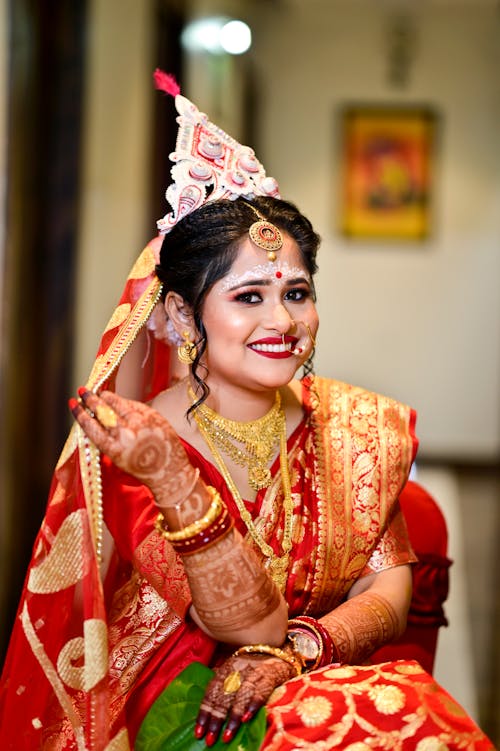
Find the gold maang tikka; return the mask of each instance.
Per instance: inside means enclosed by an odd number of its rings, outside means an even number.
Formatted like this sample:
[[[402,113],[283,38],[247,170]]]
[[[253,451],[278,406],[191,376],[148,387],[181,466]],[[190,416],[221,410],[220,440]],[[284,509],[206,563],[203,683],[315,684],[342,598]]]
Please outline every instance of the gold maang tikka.
[[[248,204],[254,213],[260,218],[249,227],[249,236],[253,243],[267,252],[269,261],[276,261],[276,251],[281,249],[283,245],[283,238],[279,229],[273,224],[265,219],[265,217],[252,205]]]

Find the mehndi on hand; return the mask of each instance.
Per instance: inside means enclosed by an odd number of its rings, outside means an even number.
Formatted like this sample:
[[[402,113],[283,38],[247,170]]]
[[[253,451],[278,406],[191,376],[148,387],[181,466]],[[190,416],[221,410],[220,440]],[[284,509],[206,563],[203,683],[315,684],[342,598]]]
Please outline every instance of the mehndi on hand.
[[[292,664],[276,657],[259,654],[233,655],[215,670],[215,675],[207,687],[195,725],[195,734],[197,738],[204,738],[207,746],[213,745],[218,738],[224,724],[228,720],[221,737],[224,742],[230,742],[243,722],[250,720],[265,703],[276,688],[297,674]]]
[[[164,508],[175,507],[188,495],[196,481],[197,476],[177,435],[166,419],[155,410],[143,403],[127,399],[107,390],[98,395],[82,387],[79,391],[80,402],[71,398],[69,405],[76,420],[92,442],[120,468],[133,476],[150,488],[158,504]]]

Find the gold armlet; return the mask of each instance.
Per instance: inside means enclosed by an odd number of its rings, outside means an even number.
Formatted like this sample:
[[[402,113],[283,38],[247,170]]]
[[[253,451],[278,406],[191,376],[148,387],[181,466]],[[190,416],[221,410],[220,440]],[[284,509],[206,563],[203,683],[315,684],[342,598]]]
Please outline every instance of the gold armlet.
[[[290,654],[282,649],[263,644],[242,646],[234,652],[234,656],[254,654],[268,655],[273,656],[286,662],[294,668],[297,676],[301,675],[303,667],[299,658],[295,654]]]
[[[160,512],[157,517],[155,524],[155,528],[162,537],[170,542],[180,542],[186,540],[195,536],[207,529],[217,518],[225,508],[219,493],[213,486],[206,486],[206,488],[212,498],[211,504],[203,517],[181,529],[176,531],[168,531],[164,526],[164,515]]]

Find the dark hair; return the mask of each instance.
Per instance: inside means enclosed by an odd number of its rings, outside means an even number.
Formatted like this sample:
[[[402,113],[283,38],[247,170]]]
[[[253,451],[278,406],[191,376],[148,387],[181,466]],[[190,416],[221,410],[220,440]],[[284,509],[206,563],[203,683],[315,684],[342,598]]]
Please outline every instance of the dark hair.
[[[242,198],[234,200],[218,200],[207,203],[178,222],[164,238],[160,254],[160,262],[156,267],[157,276],[163,282],[163,296],[169,291],[177,292],[191,308],[195,324],[200,334],[200,339],[197,343],[197,357],[193,364],[193,374],[203,392],[203,400],[208,392],[207,387],[196,374],[196,369],[206,346],[206,337],[202,319],[202,308],[206,296],[214,284],[228,273],[237,255],[239,242],[247,235],[249,228],[258,218],[251,206],[255,207],[263,217],[293,238],[297,243],[305,266],[312,278],[317,270],[316,255],[320,239],[314,231],[310,222],[292,203],[276,198],[260,196],[249,201]]]

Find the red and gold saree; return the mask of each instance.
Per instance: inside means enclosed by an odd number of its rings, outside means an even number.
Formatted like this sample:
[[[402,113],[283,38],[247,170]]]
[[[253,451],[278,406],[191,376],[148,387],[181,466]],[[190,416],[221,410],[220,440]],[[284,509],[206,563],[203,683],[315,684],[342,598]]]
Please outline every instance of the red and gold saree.
[[[6,751],[128,751],[145,713],[162,690],[188,663],[197,660],[211,666],[218,646],[188,619],[190,596],[181,561],[154,529],[156,508],[148,490],[102,458],[77,426],[73,428],[56,468],[45,517],[33,553],[2,678],[0,714],[0,747]],[[322,615],[343,601],[353,581],[365,574],[414,560],[397,500],[416,452],[413,411],[394,401],[348,385],[319,378],[308,378],[303,381],[304,419],[287,441],[294,504],[292,553],[285,594],[292,614]],[[456,720],[455,704],[436,703],[445,692],[432,688],[437,700],[425,703],[423,685],[436,687],[416,664],[398,663],[386,668],[329,667],[289,682],[274,694],[268,706],[270,727],[263,749],[348,748],[353,751],[371,748],[417,748],[421,751],[450,748],[491,748],[468,718]],[[103,336],[88,389],[114,388],[117,371],[137,336],[145,336],[148,344],[140,376],[142,399],[149,400],[169,384],[168,349],[146,325],[159,299],[160,285],[153,272],[156,240],[146,248],[132,271],[119,304]],[[279,553],[283,527],[279,462],[274,463],[272,484],[247,506],[268,543]],[[206,481],[220,490],[242,534],[246,533],[233,500],[216,468],[186,444],[191,460]],[[240,586],[237,571],[230,586]],[[374,732],[383,719],[383,730]]]

